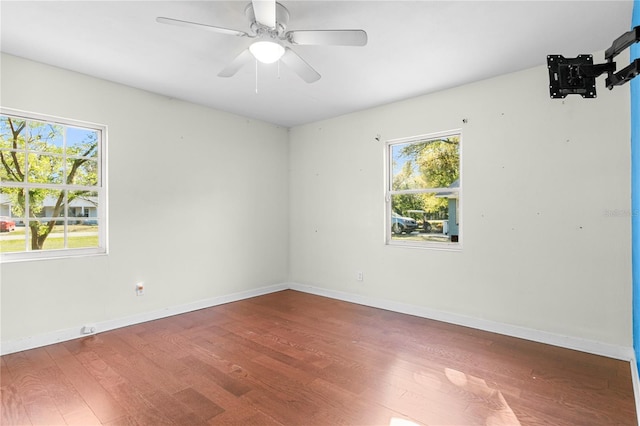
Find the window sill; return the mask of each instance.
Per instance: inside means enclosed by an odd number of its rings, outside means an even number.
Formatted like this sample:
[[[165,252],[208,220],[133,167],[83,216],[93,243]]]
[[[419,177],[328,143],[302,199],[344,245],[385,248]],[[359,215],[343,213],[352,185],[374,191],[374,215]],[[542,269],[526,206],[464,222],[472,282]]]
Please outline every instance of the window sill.
[[[105,248],[93,248],[91,249],[77,249],[55,250],[51,250],[32,252],[8,253],[0,254],[0,263],[12,263],[34,261],[57,260],[83,257],[102,256],[109,254]]]
[[[419,249],[433,250],[442,251],[446,251],[461,252],[463,247],[461,242],[453,243],[428,243],[395,241],[387,241],[385,246],[390,247],[398,248]]]

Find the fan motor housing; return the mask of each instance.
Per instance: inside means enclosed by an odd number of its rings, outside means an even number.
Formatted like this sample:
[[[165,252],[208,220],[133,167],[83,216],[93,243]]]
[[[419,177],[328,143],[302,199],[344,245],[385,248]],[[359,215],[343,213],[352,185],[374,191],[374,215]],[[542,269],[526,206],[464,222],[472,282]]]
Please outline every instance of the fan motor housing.
[[[277,32],[278,36],[282,36],[284,33],[288,24],[289,18],[289,13],[287,9],[281,4],[276,2],[276,26],[275,31]],[[259,32],[260,27],[264,27],[258,23],[257,23],[252,3],[249,3],[245,9],[245,14],[250,23],[250,26],[253,31],[257,33]]]

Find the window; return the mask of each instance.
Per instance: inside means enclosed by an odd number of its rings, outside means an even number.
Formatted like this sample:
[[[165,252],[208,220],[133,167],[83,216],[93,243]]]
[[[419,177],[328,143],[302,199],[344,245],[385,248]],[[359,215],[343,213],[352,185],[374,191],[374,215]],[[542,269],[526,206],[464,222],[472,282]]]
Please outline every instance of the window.
[[[106,127],[99,125],[3,109],[0,112],[0,232],[0,258],[4,261],[19,260],[102,253],[106,253],[106,231],[105,149]]]
[[[461,247],[461,199],[462,189],[460,175],[460,157],[461,135],[458,131],[387,141],[386,146],[387,179],[386,188],[386,244],[456,249]]]

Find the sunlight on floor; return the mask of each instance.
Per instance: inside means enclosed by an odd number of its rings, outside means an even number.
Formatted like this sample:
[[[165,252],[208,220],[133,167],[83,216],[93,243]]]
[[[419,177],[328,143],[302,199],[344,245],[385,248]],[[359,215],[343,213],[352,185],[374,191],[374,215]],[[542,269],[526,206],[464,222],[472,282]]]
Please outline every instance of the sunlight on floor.
[[[406,419],[394,417],[390,420],[389,426],[421,426],[421,425],[412,421]]]
[[[399,362],[391,368],[392,373],[387,378],[388,386],[383,405],[395,411],[396,415],[388,417],[390,426],[418,426],[442,424],[463,424],[472,420],[474,424],[481,424],[487,426],[521,426],[520,422],[500,390],[487,383],[484,379],[450,368],[415,371]],[[400,413],[413,413],[406,416]]]
[[[461,372],[453,369],[445,368],[445,374],[451,383],[472,394],[487,403],[487,407],[490,411],[485,421],[485,425],[490,426],[520,426],[520,423],[516,416],[499,390],[489,387],[484,380]]]

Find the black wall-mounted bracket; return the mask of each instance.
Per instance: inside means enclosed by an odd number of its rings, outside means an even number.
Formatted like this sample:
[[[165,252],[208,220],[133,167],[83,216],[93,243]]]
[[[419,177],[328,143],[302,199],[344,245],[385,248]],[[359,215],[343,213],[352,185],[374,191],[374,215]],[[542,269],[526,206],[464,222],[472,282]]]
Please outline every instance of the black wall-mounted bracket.
[[[608,62],[601,64],[593,64],[593,56],[587,54],[579,55],[575,58],[566,58],[561,55],[547,55],[547,62],[549,77],[549,88],[551,98],[564,98],[570,94],[578,94],[585,98],[596,98],[596,78],[607,72],[606,87],[611,90],[615,86],[621,85],[632,79],[640,73],[640,59],[636,59],[620,71],[616,72],[616,64],[613,60],[617,55],[636,42],[640,41],[640,25],[616,39],[610,48],[605,51],[605,58]]]

